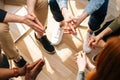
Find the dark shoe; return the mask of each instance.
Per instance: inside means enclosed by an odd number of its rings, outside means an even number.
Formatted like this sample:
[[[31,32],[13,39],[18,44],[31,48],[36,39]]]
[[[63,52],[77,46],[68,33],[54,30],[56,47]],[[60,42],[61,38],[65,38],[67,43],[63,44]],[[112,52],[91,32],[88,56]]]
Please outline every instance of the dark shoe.
[[[92,61],[95,62],[98,55],[97,53],[96,56],[95,54],[92,58]]]
[[[18,62],[14,61],[16,66],[20,68],[24,66],[26,63],[26,62],[22,56],[21,57],[21,58]]]
[[[6,55],[5,54],[1,54],[3,55],[3,59],[1,63],[0,64],[0,68],[9,68],[9,63]]]
[[[54,54],[55,53],[55,49],[53,45],[52,46],[49,40],[48,40],[46,35],[42,36],[39,40],[36,35],[35,33],[35,37],[39,43],[41,43],[43,47],[47,52],[47,53]]]

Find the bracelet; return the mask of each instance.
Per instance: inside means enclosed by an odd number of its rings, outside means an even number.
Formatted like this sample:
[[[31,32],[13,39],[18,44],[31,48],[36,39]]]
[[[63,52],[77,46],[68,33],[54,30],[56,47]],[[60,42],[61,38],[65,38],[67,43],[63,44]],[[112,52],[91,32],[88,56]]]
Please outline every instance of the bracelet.
[[[16,77],[20,76],[19,75],[18,68],[13,68],[15,78]]]

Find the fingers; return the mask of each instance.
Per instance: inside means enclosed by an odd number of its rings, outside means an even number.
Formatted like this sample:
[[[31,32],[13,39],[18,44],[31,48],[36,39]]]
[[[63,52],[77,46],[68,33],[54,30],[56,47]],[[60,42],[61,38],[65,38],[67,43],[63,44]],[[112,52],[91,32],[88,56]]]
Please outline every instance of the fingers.
[[[36,17],[35,21],[40,27],[43,32],[45,32],[45,28],[44,27]]]
[[[76,34],[77,33],[75,27],[74,29],[74,25],[73,21],[67,24],[69,25],[71,30],[72,30],[72,34]]]
[[[94,49],[97,43],[97,42],[94,37],[91,37],[89,41],[88,42],[88,46],[92,49]]]
[[[35,65],[41,61],[41,59],[38,60],[28,65],[27,64],[27,68],[32,69]]]
[[[33,74],[33,75],[37,75],[40,71],[41,73],[42,68],[45,63],[45,62],[42,58],[33,68],[31,71]]]
[[[83,51],[78,52],[80,53],[74,54],[74,60],[76,63],[76,60],[80,58],[84,58],[85,59],[86,57],[86,53]]]
[[[26,14],[26,19],[25,23],[37,32],[41,34],[45,33],[45,30],[43,26],[38,19],[34,16],[30,14],[28,14],[27,16]]]

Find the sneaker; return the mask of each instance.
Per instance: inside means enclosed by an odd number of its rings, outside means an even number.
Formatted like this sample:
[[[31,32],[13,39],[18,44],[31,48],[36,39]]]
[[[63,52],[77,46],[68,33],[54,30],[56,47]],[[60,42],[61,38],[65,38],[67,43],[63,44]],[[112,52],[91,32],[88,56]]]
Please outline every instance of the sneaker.
[[[88,39],[92,36],[94,36],[94,33],[91,34],[87,32],[86,35],[86,39],[84,40],[83,49],[86,53],[89,53],[93,50],[89,47],[88,46]]]
[[[49,40],[48,40],[46,35],[42,36],[39,40],[36,35],[35,33],[35,37],[39,43],[41,43],[45,51],[47,51],[47,53],[54,54],[55,53],[55,49],[53,45],[52,46]]]
[[[64,29],[59,26],[56,26],[53,32],[52,36],[52,40],[51,41],[52,45],[57,45],[61,42],[64,31]]]
[[[15,65],[20,68],[24,66],[26,63],[26,62],[22,56],[21,55],[21,59],[17,62],[14,60]]]
[[[2,54],[3,58],[2,62],[0,64],[0,68],[9,68],[9,64],[7,56],[4,54]]]
[[[92,61],[95,62],[98,55],[97,54],[92,57]]]

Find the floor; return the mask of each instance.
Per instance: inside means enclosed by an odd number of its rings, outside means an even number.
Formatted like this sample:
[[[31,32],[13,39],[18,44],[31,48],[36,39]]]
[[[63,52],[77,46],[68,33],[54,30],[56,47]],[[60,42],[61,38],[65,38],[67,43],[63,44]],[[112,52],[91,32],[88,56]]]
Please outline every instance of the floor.
[[[77,65],[73,62],[74,54],[82,50],[83,40],[84,42],[85,35],[87,28],[88,25],[87,24],[89,17],[85,20],[85,21],[81,23],[79,28],[77,30],[78,34],[76,35],[64,34],[61,42],[59,45],[55,46],[56,53],[54,55],[50,55],[45,52],[41,46],[42,45],[37,44],[35,39],[34,36],[34,31],[32,30],[27,26],[23,24],[15,23],[10,23],[10,31],[15,42],[15,44],[20,51],[21,51],[21,55],[30,63],[34,61],[35,61],[40,58],[44,58],[46,62],[46,63],[42,71],[38,76],[36,80],[76,80],[77,72]],[[88,2],[87,0],[70,0],[69,8],[73,15],[77,16],[80,14],[81,14]],[[47,32],[47,36],[51,41],[52,30],[58,23],[54,20],[50,11],[49,10],[48,19],[48,27],[46,31]],[[18,15],[22,15],[26,14],[26,8],[24,7],[7,5],[5,6],[6,10],[7,10],[13,13],[20,14]],[[114,6],[117,4],[118,4],[119,0],[110,0],[110,4],[111,4],[109,7],[110,8],[108,12],[109,14],[106,16],[110,17],[109,19],[116,16],[119,11],[120,8],[120,6],[116,6],[116,9],[118,12],[116,13],[110,13],[111,10],[115,10],[111,5]],[[92,54],[87,54],[90,58],[97,53],[99,49],[97,49],[92,52],[90,53]],[[14,78],[14,80],[23,80],[23,77],[17,77],[19,78]],[[25,35],[23,36],[21,38],[21,35]],[[13,64],[12,67],[14,66]],[[116,1],[116,4],[115,3]],[[106,19],[107,21],[107,18]]]

